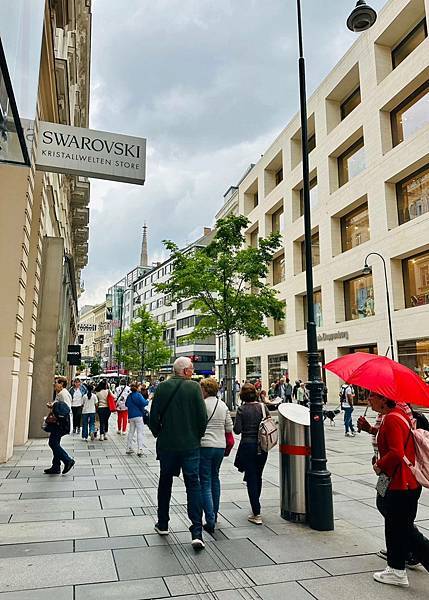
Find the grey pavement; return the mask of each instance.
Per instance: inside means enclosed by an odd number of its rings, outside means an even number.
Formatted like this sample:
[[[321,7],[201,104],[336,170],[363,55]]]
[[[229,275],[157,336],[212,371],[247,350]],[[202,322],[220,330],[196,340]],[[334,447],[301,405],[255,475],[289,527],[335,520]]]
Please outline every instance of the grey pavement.
[[[66,476],[45,476],[42,470],[50,465],[51,453],[45,440],[32,440],[24,447],[18,448],[8,464],[0,466],[0,600],[113,600],[125,596],[129,600],[175,598],[183,600],[286,599],[290,600],[377,599],[394,600],[411,596],[416,600],[427,600],[429,579],[425,570],[409,572],[410,590],[381,586],[373,581],[372,573],[386,565],[375,553],[384,545],[383,521],[375,507],[374,477],[370,463],[372,450],[369,436],[363,433],[353,438],[345,438],[340,415],[336,418],[336,426],[325,426],[329,463],[334,488],[335,532],[317,532],[302,524],[289,523],[279,516],[279,481],[278,452],[272,450],[265,471],[262,499],[264,526],[253,526],[247,520],[249,509],[246,489],[241,476],[233,466],[235,451],[223,462],[221,512],[215,537],[206,536],[206,550],[196,554],[191,547],[186,510],[186,493],[182,479],[175,479],[171,507],[170,536],[160,537],[154,532],[158,467],[154,452],[154,440],[146,428],[144,457],[125,456],[125,437],[117,435],[113,414],[109,441],[85,443],[76,436],[65,437],[64,445],[76,460],[76,468]],[[417,523],[429,536],[429,489],[422,494]]]

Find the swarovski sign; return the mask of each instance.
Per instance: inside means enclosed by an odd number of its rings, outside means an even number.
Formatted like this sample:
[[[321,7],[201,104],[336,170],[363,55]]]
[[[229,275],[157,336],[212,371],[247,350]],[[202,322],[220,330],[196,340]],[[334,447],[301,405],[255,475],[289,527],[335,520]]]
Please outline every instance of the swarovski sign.
[[[146,154],[146,142],[145,138],[140,138],[46,122],[39,122],[37,143],[36,170],[64,173],[136,184],[143,184],[145,180]]]

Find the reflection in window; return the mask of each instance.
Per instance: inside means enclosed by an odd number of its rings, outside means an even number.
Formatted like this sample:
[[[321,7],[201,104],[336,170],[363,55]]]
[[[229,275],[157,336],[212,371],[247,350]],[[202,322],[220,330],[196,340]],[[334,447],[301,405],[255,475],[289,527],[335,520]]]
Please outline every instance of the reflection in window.
[[[280,184],[283,180],[283,168],[280,168],[275,174],[275,184],[276,186]]]
[[[403,262],[404,285],[405,291],[405,302],[407,308],[412,307],[429,304],[429,252],[427,252],[405,259]]]
[[[367,202],[366,203],[341,218],[341,227],[342,249],[342,253],[361,244],[369,240],[370,238],[369,219]]]
[[[429,166],[427,166],[397,184],[398,215],[400,224],[407,222],[423,214],[429,212]]]
[[[429,81],[422,86],[411,96],[398,106],[391,114],[392,130],[393,144],[395,146],[411,136],[419,130],[429,123]]]
[[[311,241],[312,251],[312,263],[314,267],[320,264],[320,244],[319,233],[317,232],[312,235]],[[306,260],[305,245],[305,241],[301,241],[301,257],[302,271],[306,271]]]
[[[406,58],[424,41],[427,36],[427,30],[426,21],[425,18],[392,50],[392,64],[394,69]]]
[[[317,207],[318,203],[318,196],[317,177],[314,177],[310,182],[310,205],[312,211]],[[301,188],[299,193],[300,195],[300,216],[303,216],[304,212],[304,199],[303,188]]]
[[[321,290],[316,290],[313,294],[313,301],[315,321],[317,327],[323,327],[322,304],[322,297]],[[303,299],[304,324],[305,330],[307,327],[308,318],[307,301],[307,296],[304,296]]]
[[[366,157],[363,138],[361,138],[346,151],[342,155],[338,157],[338,162],[339,184],[340,187],[362,172],[366,167]]]
[[[261,359],[260,355],[255,357],[246,357],[246,378],[249,382],[253,382],[257,379],[261,377]]]
[[[358,87],[353,93],[344,100],[340,107],[341,120],[344,120],[361,102],[361,96],[360,87]]]
[[[282,233],[284,230],[284,212],[283,207],[282,207],[272,214],[271,219],[272,223],[272,227],[271,229],[273,233],[278,232]]]
[[[316,147],[316,135],[315,133],[311,135],[310,135],[308,139],[308,152],[311,153]]]
[[[366,276],[360,276],[344,282],[346,320],[352,320],[361,319],[375,315],[373,281],[372,275],[368,275]]]
[[[284,254],[283,254],[276,258],[272,261],[273,279],[273,285],[276,285],[284,281],[285,277],[285,261]]]
[[[257,227],[252,233],[251,231],[249,243],[250,241],[250,246],[254,248],[258,248],[258,238],[259,232]]]
[[[398,361],[415,372],[427,382],[429,382],[429,338],[420,338],[422,339],[417,339],[398,342]]]

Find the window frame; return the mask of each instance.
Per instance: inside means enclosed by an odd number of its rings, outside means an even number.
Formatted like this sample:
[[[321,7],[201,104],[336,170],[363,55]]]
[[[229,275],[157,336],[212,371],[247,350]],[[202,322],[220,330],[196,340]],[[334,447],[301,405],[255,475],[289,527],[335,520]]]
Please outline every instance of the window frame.
[[[356,88],[341,102],[340,107],[340,113],[341,121],[342,121],[348,117],[359,105],[362,101],[361,90],[360,83],[357,88]],[[359,101],[357,105],[353,108],[347,112],[346,113],[345,107],[358,93],[359,95]]]
[[[375,316],[376,312],[375,311],[374,285],[374,279],[373,274],[366,275],[363,274],[347,279],[343,282],[344,306],[344,313],[345,321],[354,321],[361,320]],[[368,278],[370,277],[372,281],[372,285],[374,306],[374,314],[362,318],[364,319],[359,319],[359,317],[355,319],[352,318],[352,312],[350,300],[350,293],[347,293],[347,289],[353,281],[364,278]]]
[[[411,94],[393,110],[391,111],[390,115],[392,135],[392,139],[393,147],[397,146],[408,138],[403,138],[403,130],[402,133],[402,140],[399,139],[398,129],[398,123],[397,118],[398,114],[401,110],[409,105],[409,109],[417,103],[412,101],[423,93],[422,92],[426,90],[426,94],[422,95],[422,99],[429,94],[429,78],[428,80],[421,85],[420,87]]]
[[[396,202],[397,206],[398,222],[399,226],[400,226],[413,220],[419,217],[414,217],[413,219],[403,220],[402,216],[404,213],[404,203],[403,199],[404,197],[402,188],[405,183],[417,177],[421,174],[427,172],[429,176],[429,163],[424,166],[396,183]],[[429,214],[429,209],[428,211],[421,214]]]
[[[368,228],[370,228],[369,211],[368,202],[366,201],[344,215],[340,219],[341,246],[341,253],[344,253],[355,248],[360,246],[370,240],[370,234],[368,240],[366,240],[360,244],[349,247],[351,248],[346,248],[345,239],[345,220],[352,218],[357,215],[364,210],[366,210],[368,217]]]
[[[429,252],[427,250],[416,254],[402,260],[403,287],[404,291],[405,301],[405,309],[414,308],[421,306],[425,306],[429,305],[429,297],[427,302],[422,303],[424,304],[418,304],[413,305],[408,301],[411,299],[410,286],[409,270],[407,267],[410,261],[414,260],[426,255],[428,258],[428,264],[429,262]],[[429,296],[429,291],[427,295]]]
[[[425,34],[425,38],[429,37],[428,36],[428,30],[426,18],[425,16],[408,34],[393,47],[391,51],[392,65],[393,70],[397,68],[420,44],[413,50],[403,59],[400,62],[396,63],[395,58],[395,53],[403,47],[416,33],[422,26]]]
[[[345,181],[344,177],[345,169],[344,167],[346,159],[347,160],[357,153],[360,149],[365,149],[365,143],[364,136],[362,136],[337,158],[338,175],[338,179],[339,187],[340,188],[347,184],[351,180],[349,176]],[[347,168],[347,172],[349,171]]]

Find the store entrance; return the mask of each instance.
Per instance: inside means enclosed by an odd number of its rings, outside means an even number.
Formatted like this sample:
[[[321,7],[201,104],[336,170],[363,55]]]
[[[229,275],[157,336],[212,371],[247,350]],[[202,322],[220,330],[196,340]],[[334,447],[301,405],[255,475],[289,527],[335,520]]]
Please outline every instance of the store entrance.
[[[367,405],[368,391],[363,388],[359,386],[353,385],[355,393],[354,405]],[[372,354],[378,354],[378,349],[376,344],[370,344],[363,346],[349,347],[345,353],[352,353],[360,352]]]

